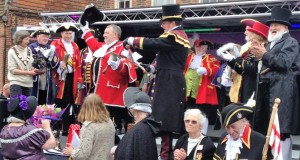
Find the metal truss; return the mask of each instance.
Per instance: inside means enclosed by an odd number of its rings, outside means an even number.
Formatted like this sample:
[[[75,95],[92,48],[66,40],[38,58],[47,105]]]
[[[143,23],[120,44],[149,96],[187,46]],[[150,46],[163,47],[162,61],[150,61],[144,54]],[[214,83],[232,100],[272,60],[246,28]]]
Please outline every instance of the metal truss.
[[[274,7],[282,7],[290,9],[292,12],[293,17],[297,17],[296,19],[300,20],[300,4],[299,0],[255,0],[253,1],[227,2],[223,3],[198,4],[190,5],[182,5],[181,8],[183,17],[185,17],[185,21],[213,20],[220,20],[238,18],[246,18],[265,17],[270,16],[271,10]],[[106,20],[99,22],[94,23],[98,25],[105,24],[127,24],[148,23],[159,22],[161,15],[161,7],[153,7],[151,8],[123,9],[109,10],[105,10],[101,11],[106,15]],[[44,25],[58,25],[65,22],[71,22],[77,24],[79,18],[83,12],[63,12],[59,13],[39,13],[43,20]]]

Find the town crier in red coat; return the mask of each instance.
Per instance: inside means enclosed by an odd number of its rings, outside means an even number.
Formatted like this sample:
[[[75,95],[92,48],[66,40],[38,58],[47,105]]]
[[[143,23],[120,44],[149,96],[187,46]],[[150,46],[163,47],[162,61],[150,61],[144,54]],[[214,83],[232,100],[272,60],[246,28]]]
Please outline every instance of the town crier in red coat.
[[[64,23],[55,32],[60,33],[62,38],[52,42],[51,45],[55,46],[55,51],[57,55],[60,65],[55,73],[53,71],[55,83],[59,88],[55,101],[57,106],[63,108],[67,108],[62,116],[63,130],[62,135],[65,136],[68,134],[69,125],[76,122],[74,114],[74,110],[76,113],[78,110],[78,105],[80,105],[80,101],[81,97],[79,95],[83,83],[81,71],[81,63],[80,52],[77,44],[72,41],[73,33],[79,29],[73,24],[69,23]]]
[[[104,39],[104,42],[98,42],[96,38],[92,34],[89,30],[88,24],[81,28],[83,32],[83,37],[87,44],[87,46],[92,50],[93,55],[90,55],[93,59],[91,75],[91,83],[95,93],[100,96],[104,103],[107,107],[110,113],[111,117],[114,121],[116,125],[117,132],[120,133],[122,128],[121,119],[127,120],[129,116],[124,104],[123,98],[123,94],[129,83],[134,82],[137,78],[135,70],[135,66],[133,62],[127,58],[131,55],[128,50],[124,49],[123,42],[118,39],[121,37],[121,28],[116,25],[108,25],[105,30],[103,35]]]
[[[196,51],[189,54],[186,63],[184,73],[185,73],[186,85],[187,108],[198,108],[206,114],[211,124],[213,124],[215,120],[216,112],[218,101],[217,94],[215,86],[211,84],[212,81],[219,68],[220,64],[218,60],[213,56],[211,54],[207,54],[208,47],[213,45],[209,40],[202,40],[200,39],[195,41],[194,46]]]

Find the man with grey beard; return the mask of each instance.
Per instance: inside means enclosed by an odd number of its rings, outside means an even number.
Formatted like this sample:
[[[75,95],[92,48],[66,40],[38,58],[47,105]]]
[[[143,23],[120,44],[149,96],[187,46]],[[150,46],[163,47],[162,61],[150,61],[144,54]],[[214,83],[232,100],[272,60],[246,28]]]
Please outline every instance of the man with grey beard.
[[[293,97],[297,95],[297,87],[295,79],[295,74],[298,70],[298,66],[295,64],[298,62],[299,46],[297,40],[291,37],[289,33],[289,27],[291,26],[289,19],[291,15],[291,11],[283,8],[273,8],[271,11],[271,19],[266,23],[270,25],[268,38],[269,44],[266,48],[256,42],[252,42],[251,51],[257,58],[262,60],[262,66],[259,79],[258,90],[257,103],[256,107],[260,107],[265,109],[265,119],[259,119],[260,123],[255,123],[261,126],[254,126],[254,128],[258,128],[258,131],[266,134],[268,126],[262,124],[268,124],[275,98],[280,98],[281,102],[278,109],[278,113],[280,129],[281,145],[283,159],[291,159],[291,133],[293,133],[293,125],[294,121],[293,112],[295,112],[297,105]]]

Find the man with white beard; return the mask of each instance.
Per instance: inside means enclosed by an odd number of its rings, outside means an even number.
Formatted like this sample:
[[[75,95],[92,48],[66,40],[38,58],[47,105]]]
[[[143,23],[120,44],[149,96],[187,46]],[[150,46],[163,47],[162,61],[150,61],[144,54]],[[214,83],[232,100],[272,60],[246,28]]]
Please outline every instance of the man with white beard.
[[[278,113],[280,129],[281,145],[283,159],[291,159],[291,143],[292,145],[291,134],[293,131],[294,120],[293,113],[296,109],[297,105],[293,97],[297,95],[297,87],[295,79],[295,73],[298,69],[297,65],[299,50],[299,45],[297,41],[289,35],[289,29],[290,25],[289,19],[291,15],[291,11],[283,8],[273,8],[271,12],[271,19],[267,22],[270,26],[268,40],[270,43],[266,48],[256,42],[252,42],[251,51],[257,58],[262,60],[262,65],[259,82],[258,89],[257,103],[256,107],[260,107],[265,108],[265,119],[258,119],[262,122],[257,124],[262,124],[269,121],[275,98],[280,98],[281,102],[278,109]],[[266,134],[267,126],[262,126],[263,128],[259,128],[264,131],[263,134]],[[254,126],[255,129],[261,126],[255,126]]]

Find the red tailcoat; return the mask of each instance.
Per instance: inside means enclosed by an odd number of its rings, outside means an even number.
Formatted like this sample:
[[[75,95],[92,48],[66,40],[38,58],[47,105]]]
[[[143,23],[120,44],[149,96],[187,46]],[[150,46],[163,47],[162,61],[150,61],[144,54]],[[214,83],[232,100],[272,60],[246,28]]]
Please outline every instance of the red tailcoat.
[[[80,51],[76,43],[72,42],[71,42],[74,51],[72,59],[72,66],[74,75],[73,78],[73,96],[74,100],[76,100],[77,90],[77,83],[83,83],[81,69],[81,64]],[[59,61],[61,61],[63,60],[65,55],[67,52],[61,38],[58,40],[54,41],[50,44],[53,45],[56,47],[56,53],[59,59]],[[54,73],[53,71],[55,83],[57,84],[60,89],[59,88],[58,94],[56,98],[60,99],[64,98],[63,97],[65,82],[64,80],[59,81],[59,76],[57,72],[55,71]]]
[[[123,94],[125,90],[128,86],[128,83],[131,83],[135,81],[137,77],[136,75],[135,68],[134,64],[129,60],[125,58],[120,58],[120,64],[116,70],[114,70],[109,66],[107,62],[110,56],[109,52],[115,52],[119,57],[124,49],[122,41],[119,41],[109,48],[107,50],[103,58],[94,58],[92,69],[92,75],[91,80],[96,79],[92,76],[97,76],[97,82],[91,82],[95,84],[95,88],[94,92],[101,97],[105,105],[112,106],[120,107],[124,107]],[[89,31],[84,36],[85,41],[93,53],[103,46],[106,43],[98,42]],[[98,73],[95,73],[95,66],[99,66]],[[95,65],[94,63],[98,63],[100,65]]]
[[[220,63],[216,58],[209,54],[207,54],[203,56],[202,62],[200,67],[205,67],[207,71],[207,75],[201,75],[202,77],[202,81],[200,81],[196,98],[196,104],[207,104],[216,105],[218,104],[218,100],[217,96],[216,87],[213,85],[211,83],[217,72],[219,68],[220,64]],[[193,59],[195,54],[193,53],[191,54],[189,54],[186,63],[184,73],[187,71]]]

